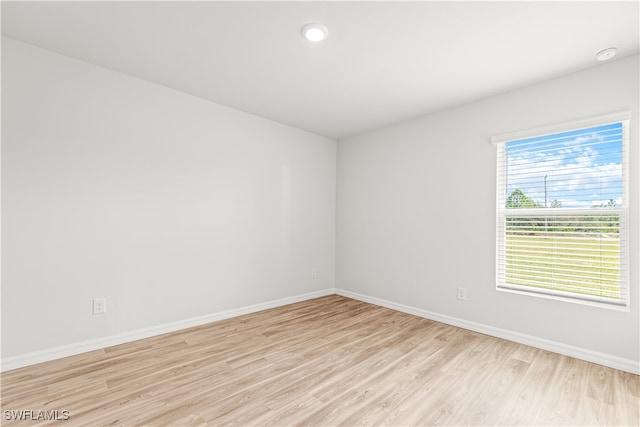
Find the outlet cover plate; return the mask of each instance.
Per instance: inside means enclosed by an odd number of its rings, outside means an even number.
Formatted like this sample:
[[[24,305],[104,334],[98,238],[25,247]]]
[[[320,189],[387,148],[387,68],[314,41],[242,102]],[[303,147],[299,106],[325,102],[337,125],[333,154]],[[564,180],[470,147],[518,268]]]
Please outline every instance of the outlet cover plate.
[[[106,298],[97,298],[93,299],[93,315],[102,314],[106,313]]]

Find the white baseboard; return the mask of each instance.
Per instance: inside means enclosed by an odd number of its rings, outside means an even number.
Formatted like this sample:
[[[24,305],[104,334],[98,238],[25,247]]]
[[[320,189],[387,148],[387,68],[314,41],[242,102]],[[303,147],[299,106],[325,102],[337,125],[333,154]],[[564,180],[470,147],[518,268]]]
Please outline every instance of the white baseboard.
[[[133,341],[180,330],[213,322],[260,311],[320,297],[334,294],[334,288],[323,290],[234,309],[146,328],[140,329],[119,334],[85,341],[21,355],[3,358],[0,363],[0,371],[2,372],[78,354],[96,350]]]
[[[0,371],[6,371],[112,346],[192,327],[281,306],[329,295],[336,294],[447,324],[542,349],[565,355],[640,375],[640,364],[635,361],[597,352],[504,329],[494,327],[449,316],[341,289],[327,289],[300,295],[211,314],[156,326],[123,333],[11,357],[3,358],[0,363]]]
[[[640,364],[636,361],[622,358],[608,354],[598,352],[512,331],[465,320],[432,312],[425,310],[341,289],[335,289],[336,294],[421,317],[488,335],[527,345],[549,351],[584,360],[635,374],[640,376]]]

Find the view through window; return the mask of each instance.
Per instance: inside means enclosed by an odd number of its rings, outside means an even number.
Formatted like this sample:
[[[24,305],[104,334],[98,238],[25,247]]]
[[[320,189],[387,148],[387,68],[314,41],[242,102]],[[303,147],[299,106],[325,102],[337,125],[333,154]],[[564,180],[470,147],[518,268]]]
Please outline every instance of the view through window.
[[[626,120],[611,123],[514,140],[507,140],[498,144],[497,268],[497,288],[564,298],[627,306],[626,172],[625,139],[627,128]]]

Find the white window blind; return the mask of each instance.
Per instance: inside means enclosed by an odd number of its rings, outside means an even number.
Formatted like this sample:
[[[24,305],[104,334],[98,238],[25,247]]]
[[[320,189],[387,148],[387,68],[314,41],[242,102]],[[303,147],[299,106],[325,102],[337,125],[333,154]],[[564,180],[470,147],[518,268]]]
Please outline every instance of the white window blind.
[[[493,139],[497,144],[497,257],[496,269],[498,289],[588,303],[628,307],[627,156],[628,119],[612,121],[609,116],[584,127],[554,127],[553,133],[531,132],[518,139],[500,137]]]

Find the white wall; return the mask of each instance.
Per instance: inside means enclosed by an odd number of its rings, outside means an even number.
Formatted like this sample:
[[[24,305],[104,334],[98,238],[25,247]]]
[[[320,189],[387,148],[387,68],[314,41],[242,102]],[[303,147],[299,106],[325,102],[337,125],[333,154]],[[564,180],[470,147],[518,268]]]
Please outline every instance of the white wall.
[[[638,55],[599,66],[470,104],[413,120],[338,142],[337,239],[336,288],[349,292],[517,333],[623,359],[636,364],[640,359],[639,253],[640,151],[638,144]],[[620,111],[632,110],[630,150],[631,311],[625,312],[495,291],[495,147],[490,144],[490,136]],[[465,303],[456,300],[456,287],[467,287],[468,299]]]
[[[334,288],[336,141],[237,111],[134,78],[4,38],[2,44],[2,357],[6,358],[218,312]],[[93,297],[107,297],[107,314],[96,316],[90,314]],[[311,279],[310,268],[317,268],[318,279]]]

